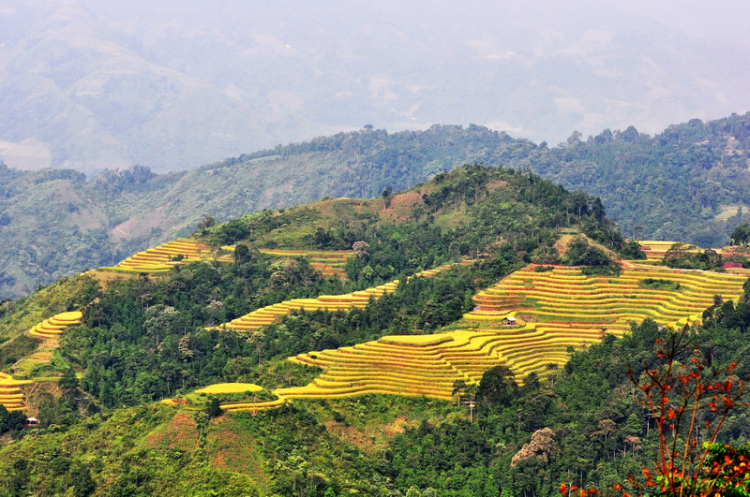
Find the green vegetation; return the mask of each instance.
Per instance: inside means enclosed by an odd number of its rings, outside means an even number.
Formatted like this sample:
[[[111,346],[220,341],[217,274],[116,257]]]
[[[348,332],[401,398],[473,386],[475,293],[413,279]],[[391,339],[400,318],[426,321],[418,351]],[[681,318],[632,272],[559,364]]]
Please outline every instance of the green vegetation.
[[[411,187],[439,172],[477,161],[502,165],[523,156],[535,145],[482,127],[435,126],[422,132],[388,133],[384,130],[344,133],[229,159],[186,172],[155,175],[147,168],[138,166],[122,171],[104,171],[90,181],[81,173],[65,170],[17,171],[0,164],[0,235],[4,242],[0,250],[0,298],[15,297],[31,293],[38,286],[92,267],[110,266],[139,251],[191,233],[207,216],[214,221],[224,222],[257,210],[288,207],[328,197],[379,197],[388,186],[394,191]],[[291,233],[284,241],[296,240],[298,233]],[[294,244],[278,243],[283,248],[294,248]],[[314,236],[315,230],[303,234]]]
[[[143,406],[94,415],[62,432],[44,430],[0,450],[2,487],[35,493],[58,492],[75,487],[72,468],[86,469],[98,492],[108,493],[119,487],[131,488],[130,492],[178,495],[195,491],[221,490],[225,495],[246,495],[255,489],[261,494],[294,494],[312,483],[311,495],[338,494],[356,489],[369,495],[385,495],[393,490],[448,495],[528,495],[553,496],[561,481],[609,487],[650,464],[658,441],[653,423],[629,391],[628,367],[640,374],[640,364],[656,358],[655,340],[669,333],[648,320],[621,339],[610,337],[584,351],[576,352],[566,367],[552,370],[553,376],[544,383],[528,377],[522,387],[506,375],[483,378],[476,400],[470,422],[468,406],[396,397],[369,396],[339,401],[309,401],[273,411],[225,415],[212,422],[202,412]],[[746,308],[724,303],[721,321],[713,320],[704,327],[697,348],[711,350],[715,362],[725,364],[739,359],[740,376],[748,373],[744,358],[744,338],[740,329],[727,326],[727,318],[747,327],[750,321],[737,315]],[[748,439],[747,411],[738,410],[724,428],[720,442],[741,445]]]
[[[703,251],[698,251],[685,244],[679,243],[675,243],[664,255],[662,262],[663,265],[674,268],[711,270],[720,268],[724,262],[723,256],[710,248]]]
[[[390,133],[378,129],[345,133],[233,158],[188,172],[157,175],[138,165],[125,171],[105,171],[88,182],[82,174],[67,170],[15,171],[0,164],[0,234],[4,242],[0,250],[0,298],[29,294],[38,286],[92,267],[110,266],[139,251],[190,233],[207,218],[220,223],[254,211],[262,211],[226,225],[224,236],[235,239],[250,228],[247,221],[267,223],[263,209],[283,208],[328,197],[379,197],[383,207],[394,212],[404,207],[393,194],[439,173],[476,161],[536,172],[567,187],[602,197],[601,203],[585,206],[589,213],[608,211],[633,238],[678,239],[706,247],[723,246],[733,228],[748,222],[749,214],[739,206],[750,205],[746,186],[750,180],[745,161],[749,147],[750,113],[709,122],[693,121],[671,127],[655,137],[640,134],[633,127],[621,132],[606,131],[587,140],[576,139],[557,147],[541,146],[478,126],[434,126],[425,131]],[[338,236],[307,226],[298,231],[290,216],[286,218],[287,236],[282,231],[267,240],[287,249],[308,236],[308,249],[350,249]],[[470,181],[450,194],[441,188],[421,192],[424,213],[459,195],[475,206],[482,194]],[[562,213],[582,217],[586,194],[570,195]],[[641,257],[635,246],[626,245],[619,252],[628,260]],[[356,211],[357,200],[348,205],[339,204],[342,211]],[[536,189],[535,196],[550,193]],[[392,194],[381,197],[389,187]]]
[[[583,140],[575,136],[562,146],[535,152],[529,156],[533,170],[572,189],[580,189],[601,198],[610,216],[618,220],[624,232],[638,239],[681,240],[704,247],[721,247],[728,242],[726,235],[736,226],[748,222],[748,213],[740,206],[750,203],[747,186],[750,177],[746,159],[750,146],[750,113],[704,122],[698,119],[671,126],[661,133],[651,136],[639,132],[632,126],[623,131],[604,130],[601,134]]]
[[[26,335],[20,335],[6,343],[3,343],[0,349],[0,369],[6,370],[12,365],[24,357],[32,353],[39,344],[40,340]]]
[[[741,246],[746,247],[750,244],[750,227],[747,223],[743,223],[737,226],[736,226],[730,235],[730,240],[732,244]]]
[[[620,266],[603,252],[604,251],[597,247],[589,245],[585,238],[581,237],[576,237],[569,245],[565,260],[569,265],[580,266],[584,266],[583,273],[590,276],[612,276],[619,275],[621,271]]]
[[[639,287],[644,288],[657,290],[674,291],[679,290],[681,286],[679,282],[663,279],[646,278],[639,282]]]
[[[579,194],[573,195],[533,175],[481,166],[468,166],[416,188],[433,192],[429,206],[410,192],[392,195],[392,207],[383,210],[382,199],[360,202],[351,210],[336,208],[340,201],[329,201],[276,213],[262,212],[244,221],[204,227],[207,239],[228,243],[240,241],[250,246],[236,262],[201,261],[179,266],[155,279],[145,275],[106,281],[104,289],[91,277],[77,277],[44,290],[5,316],[9,324],[19,321],[28,325],[14,329],[19,334],[49,316],[48,310],[83,310],[83,325],[64,333],[47,375],[61,374],[71,366],[82,373],[81,386],[100,407],[111,408],[171,397],[211,383],[230,381],[254,381],[258,364],[304,352],[372,340],[389,333],[425,333],[452,322],[469,309],[472,294],[516,268],[531,251],[556,243],[558,226],[579,225],[604,242],[623,242],[607,223],[595,200]],[[417,271],[476,254],[477,249],[492,255],[492,259],[470,267],[456,269],[454,277],[415,280],[398,288],[393,298],[380,299],[371,310],[356,311],[312,327],[297,315],[248,340],[240,335],[204,328],[227,322],[256,309],[291,299],[350,293],[398,278],[403,281]],[[319,250],[322,239],[329,245],[357,248],[358,256],[347,259],[347,280],[323,277],[303,258],[280,258],[261,254],[255,247],[266,247],[293,224],[299,231],[326,236],[301,236],[296,245]],[[34,303],[54,302],[32,320],[18,321]],[[394,212],[405,198],[417,198],[404,218],[393,219]],[[461,212],[460,224],[445,223],[444,219],[456,219],[454,212]],[[523,214],[524,224],[514,221]]]
[[[545,266],[541,265],[535,267],[533,271],[541,273],[544,272],[552,271],[556,268],[553,266]]]
[[[282,211],[262,211],[227,224],[204,222],[196,235],[209,244],[235,244],[234,258],[195,260],[159,275],[94,273],[57,283],[23,300],[3,304],[1,352],[16,358],[30,327],[62,312],[82,311],[82,325],[66,329],[48,367],[57,383],[37,383],[23,392],[41,421],[39,426],[19,429],[17,415],[0,413],[5,432],[0,449],[0,487],[10,494],[137,495],[141,494],[308,495],[556,495],[561,481],[609,488],[652,462],[659,444],[655,421],[641,405],[627,371],[639,376],[660,355],[656,340],[669,338],[668,323],[692,314],[703,318],[704,326],[689,345],[719,366],[737,361],[736,375],[747,376],[750,366],[742,363],[750,317],[742,276],[726,274],[619,267],[613,259],[629,247],[605,216],[600,202],[579,192],[571,193],[531,173],[473,165],[442,174],[407,191],[367,200],[332,199]],[[241,333],[215,327],[268,305],[325,295],[334,306],[337,296],[387,284],[392,292],[347,312],[295,310],[264,326]],[[338,250],[354,251],[344,267],[347,279],[323,276],[303,254]],[[748,411],[738,408],[725,422],[720,441],[742,446],[748,439]],[[317,390],[386,391],[404,395],[365,395],[347,399],[304,399],[299,395],[312,381]],[[253,383],[264,391],[198,395],[194,390],[218,383]],[[545,265],[518,269],[539,258],[583,265],[583,269]],[[4,395],[17,399],[15,380],[6,374]],[[447,263],[454,266],[426,277],[409,277]],[[254,409],[255,402],[274,403],[273,409]],[[407,397],[417,391],[443,400]],[[524,323],[501,322],[511,313]],[[586,276],[588,270],[607,272],[606,276]],[[272,391],[283,388],[289,403]]]

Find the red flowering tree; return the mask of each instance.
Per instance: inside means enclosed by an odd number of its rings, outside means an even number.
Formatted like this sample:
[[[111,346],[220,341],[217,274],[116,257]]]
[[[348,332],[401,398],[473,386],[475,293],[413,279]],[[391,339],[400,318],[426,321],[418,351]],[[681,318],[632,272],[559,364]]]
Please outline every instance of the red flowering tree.
[[[624,495],[713,496],[750,496],[750,471],[747,466],[750,448],[738,449],[716,443],[716,439],[731,410],[745,403],[746,383],[734,373],[736,364],[717,365],[698,347],[695,332],[689,325],[679,331],[670,333],[665,339],[657,339],[656,359],[646,367],[640,376],[630,372],[630,378],[642,394],[640,401],[649,411],[659,437],[659,448],[653,469],[643,468],[643,479],[629,477],[627,485],[631,491],[618,484],[603,493],[607,495]],[[567,496],[582,496],[599,495],[599,489],[582,489],[563,483],[560,488],[561,494]]]

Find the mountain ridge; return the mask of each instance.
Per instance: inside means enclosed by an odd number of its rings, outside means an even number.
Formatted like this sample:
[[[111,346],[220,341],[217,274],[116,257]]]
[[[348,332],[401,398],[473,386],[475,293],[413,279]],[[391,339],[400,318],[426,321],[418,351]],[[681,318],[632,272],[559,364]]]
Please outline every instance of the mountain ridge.
[[[389,133],[372,127],[264,150],[206,165],[194,170],[158,175],[141,166],[119,171],[106,170],[88,182],[84,174],[68,170],[19,171],[0,166],[0,230],[6,243],[0,249],[0,297],[11,297],[29,293],[36,286],[90,267],[111,265],[134,252],[191,233],[206,215],[221,222],[257,209],[284,207],[330,196],[369,197],[388,189],[405,189],[441,171],[474,162],[533,170],[570,188],[598,194],[623,231],[636,238],[680,239],[709,248],[727,244],[727,234],[737,225],[750,220],[748,157],[750,150],[750,114],[736,115],[707,123],[697,120],[671,126],[655,137],[640,133],[632,126],[622,131],[605,130],[593,137],[572,134],[568,142],[554,147],[514,138],[481,126],[436,125],[422,131]],[[61,242],[71,255],[64,261],[56,248]]]
[[[369,127],[355,132],[343,133],[247,154],[186,171],[158,175],[140,166],[120,171],[106,170],[88,182],[83,174],[68,170],[18,171],[5,167],[0,168],[0,229],[5,243],[0,250],[0,296],[9,297],[28,293],[36,286],[90,267],[113,264],[137,251],[191,233],[207,214],[220,222],[258,209],[283,207],[331,196],[365,197],[378,195],[388,187],[399,191],[442,171],[473,162],[534,170],[569,187],[599,194],[609,212],[632,237],[680,239],[707,247],[727,244],[727,234],[737,225],[750,220],[750,199],[747,195],[750,118],[748,113],[707,122],[696,120],[670,127],[654,137],[639,132],[632,126],[622,131],[605,131],[587,138],[574,133],[568,142],[552,148],[478,126],[435,125],[423,131],[390,133]],[[71,255],[64,261],[56,248],[61,242]],[[662,193],[663,183],[671,185]]]

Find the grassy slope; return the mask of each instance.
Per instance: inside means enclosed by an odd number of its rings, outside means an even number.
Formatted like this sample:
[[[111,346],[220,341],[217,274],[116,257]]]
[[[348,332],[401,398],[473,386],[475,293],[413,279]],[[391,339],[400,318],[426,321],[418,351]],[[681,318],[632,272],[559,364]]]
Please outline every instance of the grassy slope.
[[[13,479],[13,467],[17,460],[26,460],[33,471],[27,487],[38,493],[63,493],[65,483],[72,485],[72,471],[78,467],[89,468],[99,495],[108,494],[121,487],[143,494],[173,496],[206,494],[219,490],[224,495],[268,495],[274,492],[287,496],[295,484],[299,493],[303,485],[331,486],[343,492],[356,491],[368,495],[380,495],[387,485],[377,469],[389,440],[407,426],[416,426],[423,420],[435,422],[453,417],[461,412],[444,403],[417,399],[398,399],[369,396],[359,399],[310,404],[302,408],[287,408],[255,415],[240,413],[211,420],[203,412],[153,405],[119,410],[109,415],[97,415],[63,433],[40,430],[17,443],[0,448],[0,481],[7,483]],[[61,459],[70,463],[70,470],[51,469],[63,467]]]

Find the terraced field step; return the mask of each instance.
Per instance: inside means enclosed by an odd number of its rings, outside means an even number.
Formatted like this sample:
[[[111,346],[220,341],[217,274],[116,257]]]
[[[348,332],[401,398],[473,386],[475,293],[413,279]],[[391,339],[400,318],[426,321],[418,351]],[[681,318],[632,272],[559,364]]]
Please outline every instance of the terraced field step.
[[[33,381],[27,380],[15,380],[11,375],[0,372],[0,405],[2,405],[8,410],[20,410],[25,407],[24,400],[24,396],[21,390],[21,386],[33,383]]]
[[[376,300],[385,294],[395,292],[400,282],[396,280],[391,282],[364,290],[342,295],[323,295],[316,298],[306,299],[293,299],[261,308],[231,321],[212,328],[213,329],[224,329],[242,332],[256,331],[272,323],[280,317],[288,314],[293,310],[317,311],[315,310],[344,311],[354,308],[362,308],[367,306],[371,299]],[[432,277],[452,267],[456,264],[448,264],[441,267],[420,272],[414,276],[420,277]]]
[[[212,251],[206,245],[195,240],[186,238],[181,238],[133,255],[114,266],[98,268],[104,270],[131,273],[139,272],[154,273],[161,273],[169,271],[173,266],[208,259]],[[180,256],[182,260],[174,260]]]
[[[28,331],[29,335],[44,339],[60,337],[64,331],[70,327],[80,325],[83,316],[81,312],[76,311],[58,314],[45,320],[33,327]]]

